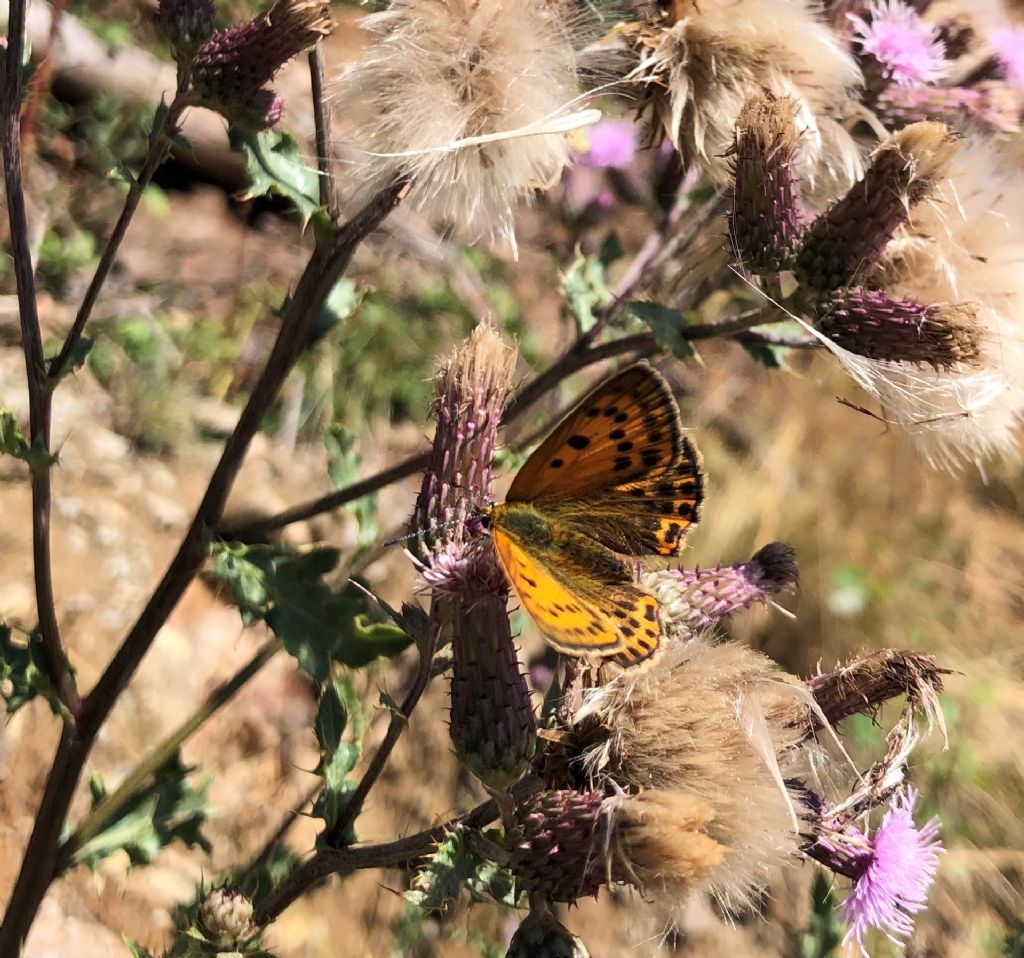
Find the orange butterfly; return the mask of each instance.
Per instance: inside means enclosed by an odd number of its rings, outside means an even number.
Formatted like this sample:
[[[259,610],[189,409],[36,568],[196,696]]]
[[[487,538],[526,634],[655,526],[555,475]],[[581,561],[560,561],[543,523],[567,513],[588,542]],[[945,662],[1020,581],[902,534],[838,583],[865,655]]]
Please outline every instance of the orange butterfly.
[[[512,481],[506,502],[493,505],[487,514],[498,558],[521,601],[551,645],[566,654],[614,656],[621,665],[632,665],[648,658],[657,650],[662,632],[657,599],[637,586],[628,557],[677,555],[688,528],[698,521],[704,493],[700,454],[683,432],[676,402],[663,377],[644,362],[629,367],[593,389],[529,458]]]

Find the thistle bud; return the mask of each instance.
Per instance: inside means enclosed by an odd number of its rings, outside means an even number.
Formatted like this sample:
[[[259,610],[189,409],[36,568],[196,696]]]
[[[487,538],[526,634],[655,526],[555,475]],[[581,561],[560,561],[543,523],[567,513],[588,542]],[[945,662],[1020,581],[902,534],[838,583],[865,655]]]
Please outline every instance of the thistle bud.
[[[776,542],[764,546],[748,562],[705,569],[673,569],[650,572],[641,577],[642,585],[654,594],[662,605],[662,616],[670,633],[684,639],[706,629],[735,612],[748,608],[757,601],[764,601],[785,589],[795,587],[798,582],[798,572],[792,549],[782,543]]]
[[[602,792],[565,789],[539,793],[516,807],[513,817],[505,832],[505,847],[510,856],[509,866],[523,889],[552,901],[573,902],[580,898],[596,896],[600,888],[608,879],[608,866],[604,851],[604,835],[601,827],[602,809],[609,800]]]
[[[945,370],[958,365],[978,363],[984,329],[976,319],[977,305],[968,303],[929,305],[890,296],[882,290],[848,289],[841,292],[829,302],[827,310],[817,323],[818,330],[848,351],[873,359],[926,364],[938,370]]]
[[[253,909],[252,902],[239,891],[228,887],[221,887],[211,891],[202,902],[199,913],[199,923],[208,942],[220,948],[240,949],[255,937],[257,929],[252,921]]]
[[[873,154],[869,168],[857,184],[808,228],[797,261],[796,273],[802,284],[820,291],[828,291],[856,283],[872,273],[897,228],[909,221],[911,208],[926,197],[944,175],[957,149],[956,136],[942,124],[920,121],[896,133]]]
[[[157,13],[157,23],[171,44],[176,59],[180,62],[189,62],[197,49],[213,33],[213,9],[212,0],[160,0]]]
[[[566,928],[544,907],[532,910],[516,931],[507,950],[505,958],[589,958],[589,953],[581,940]]]
[[[735,255],[749,269],[758,274],[772,274],[789,267],[798,247],[802,226],[802,217],[798,206],[793,172],[799,134],[795,122],[797,105],[787,97],[777,98],[766,93],[749,101],[738,117],[734,144],[730,152],[733,158],[733,187],[732,208],[729,218],[729,233]]]
[[[267,86],[286,62],[332,31],[333,27],[329,6],[324,0],[278,0],[266,13],[247,22],[214,34],[199,47],[192,63],[192,89],[200,104],[218,111],[235,124],[245,128],[262,129],[279,120],[283,108],[280,100]]]
[[[536,722],[527,682],[520,669],[507,612],[509,588],[488,539],[476,534],[472,521],[486,505],[490,496],[491,464],[502,414],[511,390],[516,352],[506,346],[491,325],[480,325],[468,341],[456,349],[435,378],[437,428],[429,462],[413,513],[412,528],[418,535],[417,551],[423,582],[432,593],[431,614],[443,643],[451,640],[453,655],[451,687],[451,733],[455,750],[464,763],[488,787],[500,791],[522,774],[534,754]]]

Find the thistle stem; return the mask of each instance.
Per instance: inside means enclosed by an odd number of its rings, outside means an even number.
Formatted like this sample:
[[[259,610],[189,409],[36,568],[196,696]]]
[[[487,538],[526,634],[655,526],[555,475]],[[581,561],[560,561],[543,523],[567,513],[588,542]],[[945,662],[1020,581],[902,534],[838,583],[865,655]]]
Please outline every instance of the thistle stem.
[[[12,256],[16,281],[23,349],[26,367],[30,421],[30,443],[38,457],[31,467],[33,561],[35,592],[40,638],[49,674],[68,713],[65,720],[76,718],[81,704],[74,677],[62,645],[53,590],[50,533],[51,496],[50,449],[51,406],[37,305],[34,269],[28,241],[29,232],[23,186],[20,133],[20,117],[26,5],[25,0],[13,0],[10,4],[4,83],[2,148]]]
[[[319,188],[321,205],[325,207],[332,223],[338,223],[341,215],[334,172],[334,159],[332,151],[332,116],[326,101],[326,74],[322,39],[317,41],[308,54],[310,73],[318,170],[320,174]]]
[[[309,326],[358,247],[406,195],[408,183],[396,183],[376,196],[329,241],[317,246],[291,297],[269,358],[226,445],[193,520],[166,572],[110,663],[82,705],[75,730],[64,729],[0,932],[0,955],[16,955],[21,948],[55,871],[60,833],[83,768],[101,727],[162,627],[206,559],[208,532],[217,526],[230,491],[251,442],[306,341]]]

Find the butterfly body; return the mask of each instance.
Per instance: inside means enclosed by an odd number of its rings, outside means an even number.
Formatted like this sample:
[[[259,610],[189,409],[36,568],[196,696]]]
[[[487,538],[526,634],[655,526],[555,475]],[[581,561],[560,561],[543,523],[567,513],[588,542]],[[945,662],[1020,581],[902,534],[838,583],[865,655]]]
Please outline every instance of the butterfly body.
[[[635,664],[653,655],[662,633],[658,601],[635,584],[634,557],[669,556],[678,552],[687,528],[697,521],[703,496],[703,479],[698,451],[683,435],[675,400],[662,377],[647,364],[636,364],[601,384],[575,408],[525,463],[511,485],[506,503],[495,504],[488,513],[497,556],[523,605],[552,645],[569,654],[615,655],[622,664]]]

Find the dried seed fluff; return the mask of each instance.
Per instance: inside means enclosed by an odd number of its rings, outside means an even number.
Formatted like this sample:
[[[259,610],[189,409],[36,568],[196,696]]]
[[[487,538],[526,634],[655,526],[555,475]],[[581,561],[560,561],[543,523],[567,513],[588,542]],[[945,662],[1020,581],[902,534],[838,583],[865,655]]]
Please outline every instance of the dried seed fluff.
[[[581,108],[573,40],[581,24],[563,0],[392,0],[387,9],[364,19],[370,38],[362,58],[342,76],[341,103],[345,112],[365,111],[366,119],[356,127],[356,141],[365,153],[351,176],[359,191],[380,189],[400,175],[413,178],[411,202],[468,241],[503,237],[514,243],[513,218],[515,207],[537,189],[553,184],[570,157],[565,130],[542,132]],[[463,140],[498,136],[489,140],[459,145]]]

